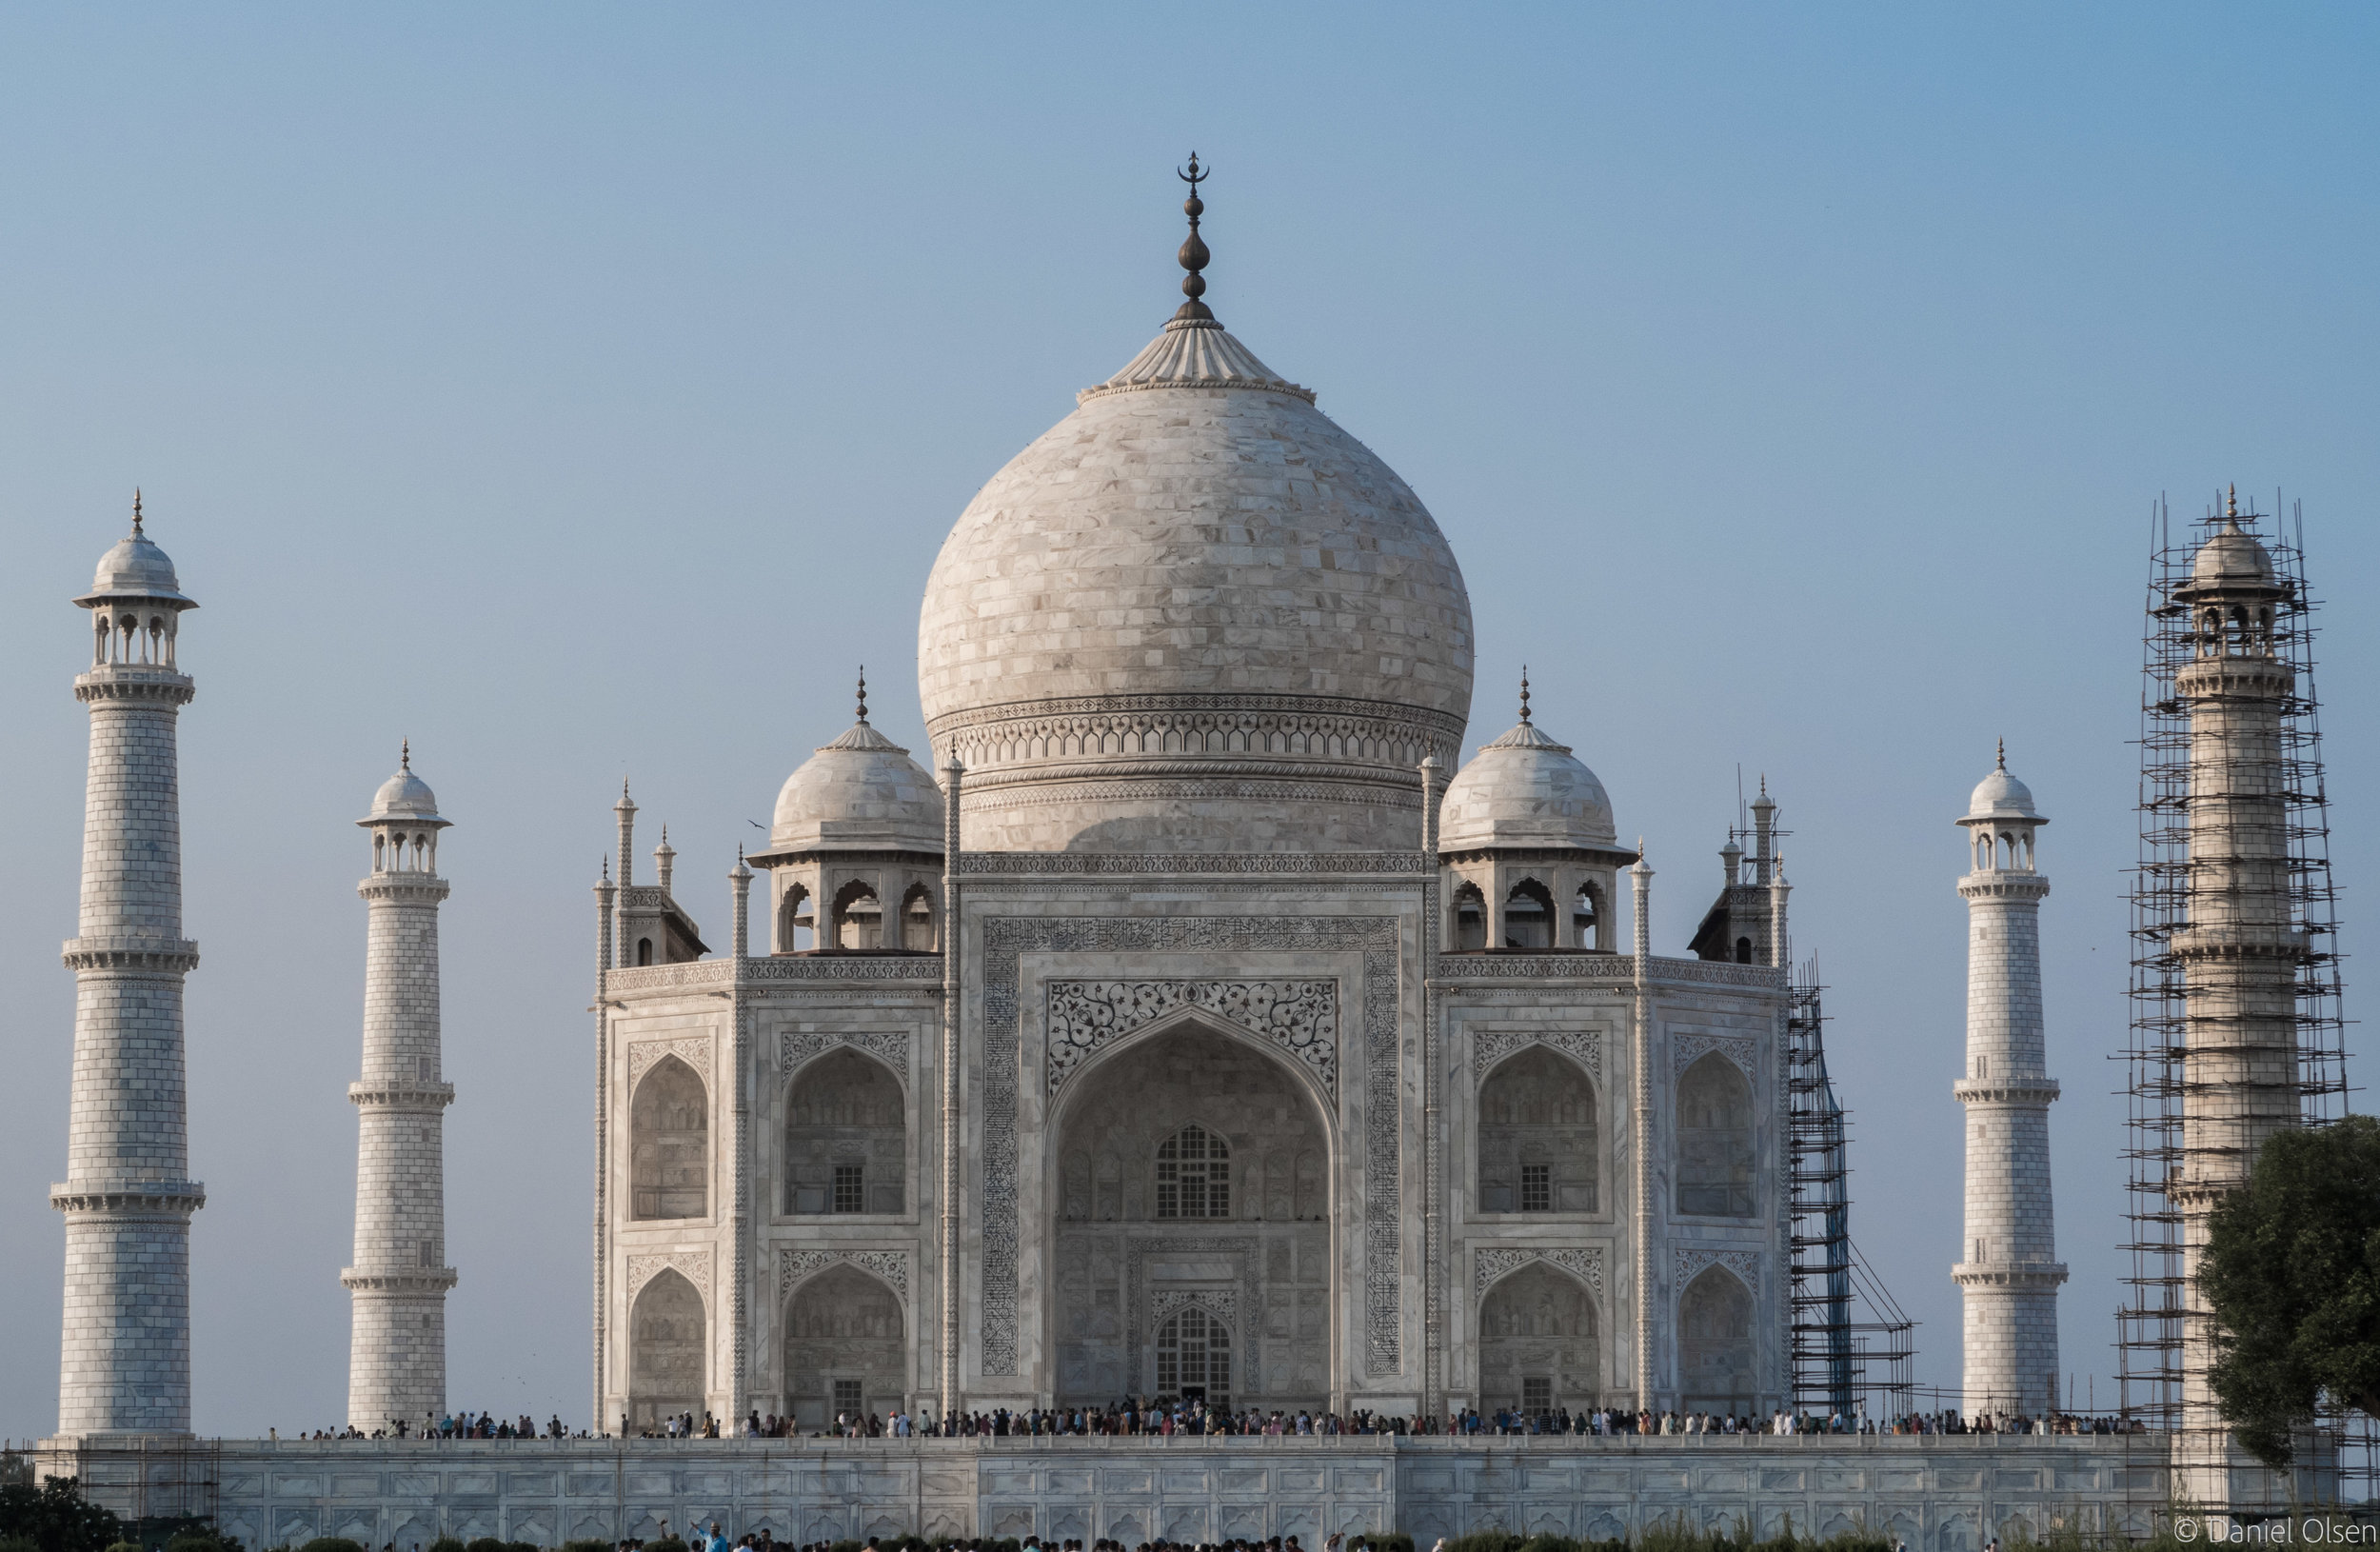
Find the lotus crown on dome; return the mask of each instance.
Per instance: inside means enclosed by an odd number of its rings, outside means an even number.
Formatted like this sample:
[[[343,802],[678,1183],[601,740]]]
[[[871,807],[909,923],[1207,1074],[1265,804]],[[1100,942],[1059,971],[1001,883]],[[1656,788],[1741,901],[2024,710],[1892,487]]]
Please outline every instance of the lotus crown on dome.
[[[833,741],[820,747],[786,779],[775,802],[770,845],[776,850],[893,849],[940,854],[944,847],[942,793],[930,775],[908,757],[908,751],[862,720]]]
[[[1569,748],[1525,720],[1477,751],[1449,785],[1441,803],[1439,850],[1453,852],[1517,846],[1575,846],[1599,848],[1616,846],[1616,825],[1610,800],[1598,779]]]

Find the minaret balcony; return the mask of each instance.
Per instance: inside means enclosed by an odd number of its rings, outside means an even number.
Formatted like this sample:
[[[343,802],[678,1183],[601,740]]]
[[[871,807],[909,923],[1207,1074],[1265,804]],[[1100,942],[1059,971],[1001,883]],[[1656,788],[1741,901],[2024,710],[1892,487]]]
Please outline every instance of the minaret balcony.
[[[366,1270],[349,1267],[341,1272],[340,1280],[343,1286],[350,1290],[400,1295],[423,1295],[443,1293],[457,1285],[458,1272],[452,1268]]]
[[[147,934],[111,934],[66,939],[61,956],[67,967],[74,970],[117,969],[176,974],[192,970],[200,961],[195,941]]]
[[[2046,1104],[2058,1099],[2062,1090],[2055,1079],[2038,1075],[1960,1080],[1954,1084],[1954,1095],[1961,1104],[1983,1103],[2031,1104]]]
[[[350,1103],[360,1105],[370,1104],[392,1108],[435,1112],[453,1103],[457,1091],[451,1083],[424,1083],[408,1080],[392,1080],[386,1082],[362,1081],[349,1084],[347,1093]]]
[[[2292,964],[2302,963],[2310,950],[2310,940],[2305,930],[2279,924],[2235,923],[2186,926],[2174,930],[2168,944],[2172,952],[2181,960],[2266,960]]]
[[[2043,1261],[1956,1263],[1952,1269],[1954,1282],[1963,1287],[1994,1287],[2016,1291],[2053,1291],[2069,1279],[2067,1264]]]
[[[194,680],[179,671],[154,665],[120,664],[93,667],[77,675],[73,685],[77,699],[85,704],[150,702],[177,706],[188,704],[195,695]]]

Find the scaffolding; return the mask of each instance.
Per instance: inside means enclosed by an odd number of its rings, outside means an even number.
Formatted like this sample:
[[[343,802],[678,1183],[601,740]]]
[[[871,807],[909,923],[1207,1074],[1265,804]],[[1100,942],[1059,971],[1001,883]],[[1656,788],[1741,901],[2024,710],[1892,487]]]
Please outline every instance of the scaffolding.
[[[1914,1323],[1904,1315],[1850,1238],[1846,1115],[1833,1089],[1825,1060],[1822,993],[1813,960],[1789,984],[1787,1007],[1793,1386],[1796,1406],[1851,1416],[1867,1407],[1884,1417],[1901,1417],[1911,1409]]]
[[[2301,507],[2286,526],[2253,511],[2229,515],[2218,499],[2196,535],[2176,544],[2165,503],[2152,509],[2140,712],[2139,841],[2132,895],[2131,1037],[2118,1058],[2128,1065],[2128,1272],[2117,1316],[2120,1410],[2127,1422],[2169,1432],[2181,1424],[2185,1320],[2198,1316],[2184,1278],[2182,1215],[2169,1193],[2185,1167],[2184,1114],[2246,1114],[2260,1097],[2247,1089],[2293,1086],[2296,1114],[2307,1124],[2323,1124],[2344,1115],[2348,1091],[2335,904],[2314,680],[2313,599],[2306,583]],[[2278,703],[2280,733],[2273,761],[2224,766],[2253,790],[2195,793],[2200,802],[2279,798],[2286,842],[2285,880],[2290,920],[2307,944],[2294,973],[2294,1076],[2259,1084],[2234,1065],[2218,1083],[2193,1080],[2184,1062],[2193,1023],[2205,1057],[2208,1033],[2241,1022],[2237,1013],[2191,1017],[2175,934],[2189,927],[2193,867],[2235,869],[2241,857],[2192,856],[2190,809],[2193,798],[2191,706],[2177,691],[2176,674],[2200,656],[2205,638],[2191,604],[2179,598],[2203,541],[2231,520],[2265,547],[2274,567],[2271,653],[2293,672],[2293,688]]]

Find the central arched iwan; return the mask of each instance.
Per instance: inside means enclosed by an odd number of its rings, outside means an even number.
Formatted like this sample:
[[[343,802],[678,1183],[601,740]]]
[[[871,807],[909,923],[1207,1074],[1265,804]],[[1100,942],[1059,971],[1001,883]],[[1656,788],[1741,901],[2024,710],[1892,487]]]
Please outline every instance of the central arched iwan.
[[[1230,1353],[1230,1392],[1237,1404],[1319,1408],[1330,1396],[1331,1138],[1309,1080],[1284,1057],[1192,1019],[1140,1034],[1070,1080],[1055,1130],[1048,1292],[1060,1403],[1102,1402],[1126,1393],[1155,1393],[1159,1332],[1185,1301],[1200,1303],[1221,1343],[1202,1350]]]

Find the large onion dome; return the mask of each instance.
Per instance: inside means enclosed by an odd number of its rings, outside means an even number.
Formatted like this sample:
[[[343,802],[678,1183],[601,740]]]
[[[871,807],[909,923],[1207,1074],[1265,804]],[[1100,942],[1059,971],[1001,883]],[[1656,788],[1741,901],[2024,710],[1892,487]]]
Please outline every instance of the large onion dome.
[[[1206,252],[1194,229],[1202,203],[1192,196],[1193,239],[1182,249],[1191,299],[1149,346],[991,479],[962,514],[935,564],[920,618],[920,695],[933,744],[963,761],[962,832],[968,849],[1175,851],[1413,849],[1419,844],[1420,759],[1460,746],[1472,686],[1472,620],[1459,568],[1430,513],[1398,474],[1223,328],[1199,300]]]

